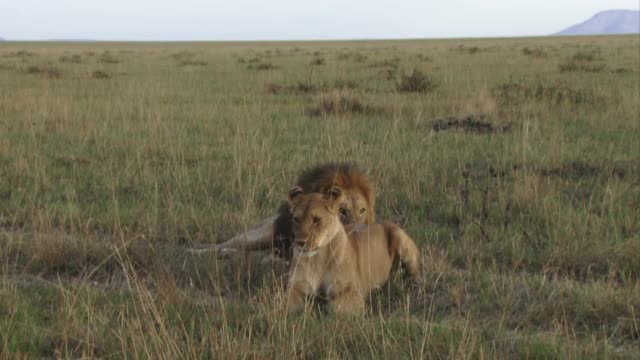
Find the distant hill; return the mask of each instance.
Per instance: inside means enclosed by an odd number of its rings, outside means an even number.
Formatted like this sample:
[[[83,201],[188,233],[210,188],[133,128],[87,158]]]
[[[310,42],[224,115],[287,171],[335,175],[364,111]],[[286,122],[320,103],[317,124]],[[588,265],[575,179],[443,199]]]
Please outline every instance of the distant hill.
[[[574,25],[566,29],[554,34],[555,35],[594,35],[617,34],[635,34],[640,33],[640,11],[632,10],[608,10],[597,13],[589,19],[582,23]]]

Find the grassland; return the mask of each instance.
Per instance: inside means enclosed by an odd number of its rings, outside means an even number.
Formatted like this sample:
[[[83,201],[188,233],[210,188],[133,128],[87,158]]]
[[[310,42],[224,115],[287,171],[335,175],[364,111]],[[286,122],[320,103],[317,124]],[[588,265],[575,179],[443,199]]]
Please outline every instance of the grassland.
[[[418,41],[270,43],[0,43],[0,358],[6,358],[368,358],[480,359],[485,358],[640,358],[640,39],[636,36]],[[240,254],[225,259],[187,254],[187,246],[222,241],[272,214],[302,168],[329,160],[352,160],[369,170],[378,187],[378,219],[401,223],[419,244],[424,258],[424,274],[415,287],[404,286],[401,274],[371,297],[371,316],[347,321],[314,313],[283,319],[276,304],[282,296],[284,265],[264,259],[263,254]]]

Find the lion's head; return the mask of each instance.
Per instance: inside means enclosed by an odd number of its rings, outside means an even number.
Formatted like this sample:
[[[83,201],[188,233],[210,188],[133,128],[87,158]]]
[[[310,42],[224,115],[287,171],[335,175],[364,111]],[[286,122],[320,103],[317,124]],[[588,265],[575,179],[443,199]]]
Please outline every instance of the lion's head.
[[[289,193],[288,198],[292,219],[293,246],[298,249],[300,254],[311,256],[330,241],[342,227],[340,216],[340,209],[345,200],[343,193],[340,188],[335,187],[326,193],[305,193],[301,187],[296,186]]]
[[[329,163],[318,166],[308,170],[301,175],[296,184],[307,193],[318,193],[329,194],[334,187],[340,187],[342,195],[340,199],[339,210],[340,219],[343,224],[371,224],[375,223],[375,190],[374,186],[370,180],[356,165],[350,163],[343,162],[339,163]]]

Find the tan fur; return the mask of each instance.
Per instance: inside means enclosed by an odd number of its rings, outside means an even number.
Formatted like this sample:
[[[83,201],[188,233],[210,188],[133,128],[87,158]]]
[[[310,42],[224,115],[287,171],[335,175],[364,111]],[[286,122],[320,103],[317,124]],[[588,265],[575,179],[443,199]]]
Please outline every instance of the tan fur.
[[[375,222],[375,187],[368,177],[354,164],[343,162],[322,164],[306,170],[296,181],[296,185],[308,193],[325,193],[335,186],[341,187],[344,195],[340,204],[340,219],[345,224],[371,224]],[[259,226],[242,234],[238,235],[216,247],[223,254],[234,249],[243,248],[249,250],[259,250],[271,248],[275,250],[287,260],[290,256],[291,228],[288,204],[284,203],[281,207],[277,216],[268,219]]]
[[[304,189],[294,188],[290,194],[290,205],[294,222],[293,226],[295,251],[291,269],[286,301],[286,311],[298,311],[309,297],[323,297],[336,313],[363,313],[365,309],[365,296],[371,290],[382,285],[387,281],[393,262],[397,257],[411,276],[419,274],[419,251],[411,238],[398,226],[390,223],[365,225],[342,225],[338,217],[338,205],[344,196],[337,191],[332,194],[304,193]]]

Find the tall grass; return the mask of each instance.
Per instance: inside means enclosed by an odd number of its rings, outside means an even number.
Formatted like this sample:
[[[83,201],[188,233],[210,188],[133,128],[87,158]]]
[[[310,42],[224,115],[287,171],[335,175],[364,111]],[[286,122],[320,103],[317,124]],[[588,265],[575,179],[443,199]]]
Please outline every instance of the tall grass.
[[[640,160],[640,98],[638,37],[618,37],[374,42],[136,44],[0,44],[0,352],[2,358],[62,357],[203,358],[359,357],[380,358],[634,358],[640,350]],[[416,286],[405,285],[400,274],[369,298],[370,316],[347,320],[312,312],[284,319],[280,311],[286,265],[259,254],[242,254],[224,259],[186,254],[189,245],[222,241],[273,214],[298,172],[311,165],[335,159],[356,161],[370,172],[378,187],[378,219],[400,223],[414,238],[423,252],[424,274]],[[428,74],[429,91],[399,91],[406,74]],[[567,70],[558,64],[590,64],[594,61],[620,71]]]

